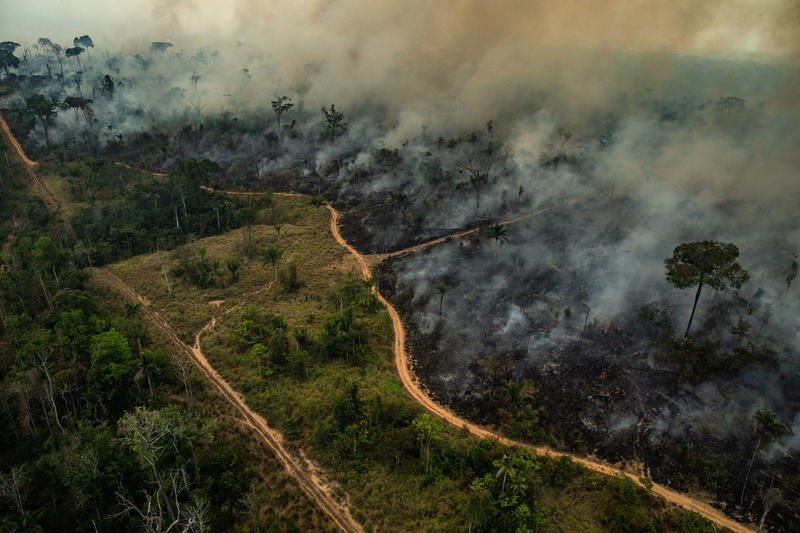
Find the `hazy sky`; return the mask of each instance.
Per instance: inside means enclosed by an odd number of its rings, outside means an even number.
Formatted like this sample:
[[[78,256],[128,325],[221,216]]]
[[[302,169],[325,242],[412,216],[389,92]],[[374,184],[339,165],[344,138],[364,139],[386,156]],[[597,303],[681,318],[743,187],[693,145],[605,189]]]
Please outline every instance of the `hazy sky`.
[[[376,43],[407,53],[406,38],[423,49],[443,42],[493,43],[507,36],[525,35],[531,42],[568,43],[580,46],[689,52],[740,53],[796,55],[800,46],[800,3],[796,0],[634,0],[597,2],[593,0],[441,0],[433,2],[421,0],[293,0],[289,2],[269,0],[114,0],[32,0],[21,2],[1,0],[0,39],[33,42],[42,35],[66,45],[74,36],[89,33],[96,41],[132,43],[164,40],[196,45],[202,42],[247,40],[263,46],[275,45],[276,40],[293,46],[315,40],[320,46],[333,36],[344,39],[350,47],[357,44],[372,45]]]

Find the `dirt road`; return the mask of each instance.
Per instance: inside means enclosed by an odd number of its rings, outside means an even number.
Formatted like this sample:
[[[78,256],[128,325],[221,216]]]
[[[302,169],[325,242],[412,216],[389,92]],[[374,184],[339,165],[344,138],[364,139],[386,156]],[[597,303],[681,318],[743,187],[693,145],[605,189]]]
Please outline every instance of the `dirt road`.
[[[643,486],[639,480],[640,472],[626,472],[598,461],[554,450],[546,447],[534,446],[511,440],[468,421],[431,399],[421,387],[418,379],[411,369],[409,355],[405,349],[405,330],[399,314],[390,302],[373,285],[373,292],[389,313],[395,334],[394,353],[397,371],[405,388],[411,396],[431,413],[445,420],[456,427],[466,429],[472,434],[481,438],[495,439],[505,444],[530,449],[541,455],[557,458],[567,456],[591,470],[613,476],[621,474],[629,475],[638,485]],[[668,501],[698,514],[720,526],[725,527],[737,533],[751,533],[754,529],[739,523],[707,504],[659,484],[653,484],[652,491]],[[361,269],[362,276],[367,279],[371,276],[369,260],[355,250],[341,235],[339,228],[340,213],[329,204],[326,204],[331,213],[331,231],[336,241],[347,249],[356,259]],[[386,255],[393,256],[416,251],[455,238],[467,235],[479,230],[476,228],[446,236]],[[558,206],[553,206],[511,219],[500,224],[511,224],[537,216]],[[577,202],[571,201],[561,205],[573,204]]]
[[[26,172],[39,190],[42,198],[45,202],[50,210],[55,212],[59,212],[59,205],[55,199],[33,169],[38,164],[27,157],[18,141],[13,135],[4,119],[0,115],[0,127],[6,140],[18,157],[22,162]],[[61,217],[65,224],[66,229],[75,243],[79,241],[78,237],[71,223],[71,219],[67,213],[61,210]]]
[[[161,330],[177,349],[185,354],[217,389],[226,401],[236,408],[243,419],[273,451],[288,473],[293,477],[308,496],[321,507],[344,532],[363,533],[363,528],[353,517],[347,504],[339,500],[335,495],[336,491],[334,485],[326,480],[321,470],[300,449],[298,457],[287,450],[281,433],[269,427],[265,419],[250,409],[242,395],[235,391],[230,386],[208,362],[202,351],[200,344],[200,336],[215,325],[216,319],[212,318],[210,322],[196,334],[194,346],[190,347],[182,341],[168,323],[156,311],[152,309],[148,300],[137,293],[113,272],[105,268],[93,268],[93,272],[96,279],[116,288],[132,301],[141,304],[144,314]],[[53,211],[59,211],[58,204],[32,169],[37,163],[27,157],[1,116],[0,128],[10,145],[24,164],[27,173],[39,189],[45,201]],[[61,215],[74,241],[79,241],[67,214],[61,209]],[[269,290],[271,283],[263,290]]]
[[[94,268],[94,277],[117,289],[133,302],[141,304],[143,313],[159,328],[178,350],[185,354],[217,389],[226,401],[235,407],[243,419],[273,451],[288,473],[297,480],[300,486],[333,520],[344,532],[363,532],[363,528],[353,517],[346,503],[341,502],[335,495],[334,485],[326,480],[321,470],[308,459],[302,452],[297,456],[286,449],[283,437],[279,432],[271,428],[263,417],[253,411],[246,403],[244,397],[233,389],[210,364],[201,349],[201,336],[215,326],[216,318],[212,318],[195,336],[195,344],[190,347],[182,341],[166,320],[151,308],[147,300],[140,295],[109,269]]]

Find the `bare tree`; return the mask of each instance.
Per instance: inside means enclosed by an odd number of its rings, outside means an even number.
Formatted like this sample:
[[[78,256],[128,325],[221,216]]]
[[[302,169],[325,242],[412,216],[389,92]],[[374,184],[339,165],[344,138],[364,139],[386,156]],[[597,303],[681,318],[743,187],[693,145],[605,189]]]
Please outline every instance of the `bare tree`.
[[[761,447],[762,442],[769,442],[776,439],[788,429],[783,423],[779,421],[774,413],[767,409],[759,409],[754,415],[754,420],[753,433],[756,438],[756,442],[752,457],[749,462],[740,498],[740,504],[743,504],[746,488],[750,473],[756,457]]]
[[[44,388],[45,394],[51,405],[56,424],[61,431],[64,432],[64,428],[61,423],[57,404],[55,400],[53,378],[52,380],[50,369],[52,368],[53,364],[51,360],[52,352],[48,351],[49,352],[39,353],[34,362],[34,367],[45,377]]]
[[[758,533],[762,530],[768,513],[773,507],[782,503],[783,499],[782,492],[778,489],[773,487],[767,490],[763,498],[764,510],[756,531]]]
[[[0,494],[11,501],[21,516],[25,514],[24,504],[27,494],[27,489],[29,478],[29,471],[26,463],[16,466],[12,466],[8,472],[0,473]]]

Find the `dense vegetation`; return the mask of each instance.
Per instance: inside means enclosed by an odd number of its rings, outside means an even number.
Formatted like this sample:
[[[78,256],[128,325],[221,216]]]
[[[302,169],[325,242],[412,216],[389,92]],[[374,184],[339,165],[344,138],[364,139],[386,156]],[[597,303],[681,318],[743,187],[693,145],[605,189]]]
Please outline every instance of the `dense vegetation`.
[[[165,179],[133,184],[124,181],[124,175],[111,159],[104,158],[88,158],[68,165],[60,173],[69,186],[71,201],[80,203],[73,217],[73,223],[80,239],[91,246],[91,258],[95,264],[102,264],[161,249],[169,249],[193,239],[216,234],[238,227],[247,222],[251,211],[234,199],[212,193],[201,188],[210,182],[210,177],[221,169],[208,159],[200,161],[192,159],[178,161],[173,170]]]

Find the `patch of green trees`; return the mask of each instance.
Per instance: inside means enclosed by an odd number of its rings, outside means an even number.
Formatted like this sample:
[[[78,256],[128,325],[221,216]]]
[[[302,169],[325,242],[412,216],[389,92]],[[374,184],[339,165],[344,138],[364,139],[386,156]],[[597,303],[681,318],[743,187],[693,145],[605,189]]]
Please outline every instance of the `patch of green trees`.
[[[88,196],[89,205],[78,210],[73,219],[73,224],[80,238],[90,247],[94,264],[103,264],[154,251],[173,248],[194,239],[222,233],[245,224],[247,210],[239,199],[214,193],[202,188],[220,168],[209,160],[178,160],[170,174],[164,181],[153,181],[138,184],[111,199],[101,201]],[[114,182],[100,182],[92,176],[86,178],[85,184],[93,183],[93,190],[118,187]],[[114,166],[112,161],[105,159],[99,164],[93,163],[95,175]]]

